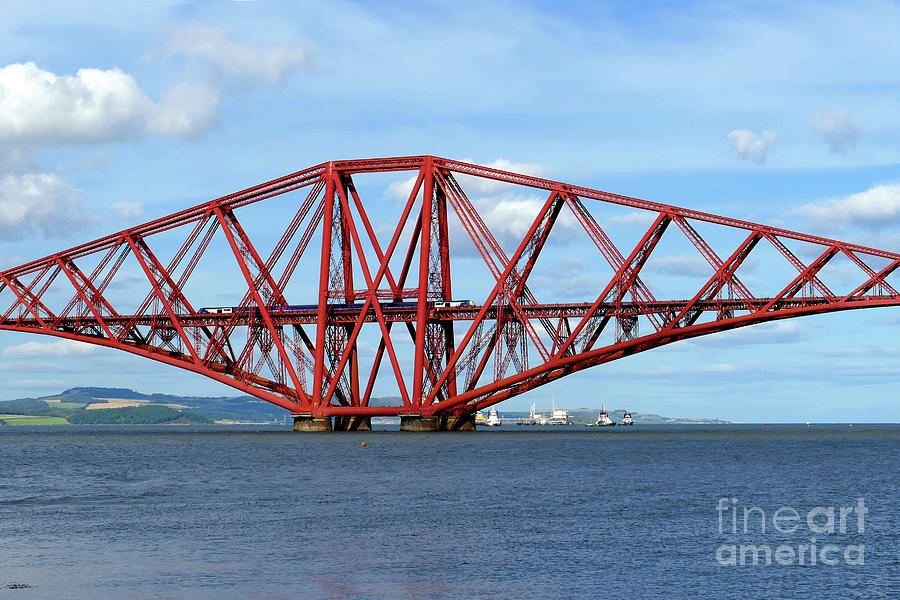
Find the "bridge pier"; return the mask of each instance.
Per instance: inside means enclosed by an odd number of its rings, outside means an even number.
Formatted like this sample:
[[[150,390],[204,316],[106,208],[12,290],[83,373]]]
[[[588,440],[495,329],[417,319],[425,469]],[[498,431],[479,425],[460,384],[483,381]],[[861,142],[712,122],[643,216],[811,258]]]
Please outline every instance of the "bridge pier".
[[[400,431],[427,432],[440,431],[440,417],[435,416],[401,415]]]
[[[293,427],[293,431],[304,432],[329,432],[333,430],[331,417],[316,417],[309,415],[298,415],[293,415],[294,420]]]
[[[333,431],[371,431],[371,417],[365,416],[334,416]]]
[[[293,414],[293,431],[302,432],[359,431],[371,431],[371,417],[354,415],[348,416],[325,417],[300,414]],[[407,415],[401,416],[401,431],[422,432],[451,431],[475,431],[475,415],[451,415],[433,416]]]
[[[417,415],[405,415],[401,417],[401,431],[423,432],[446,431],[475,431],[475,419],[474,415],[421,416]]]
[[[447,431],[474,431],[476,430],[474,414],[469,414],[465,415],[449,415],[442,418],[442,430]]]

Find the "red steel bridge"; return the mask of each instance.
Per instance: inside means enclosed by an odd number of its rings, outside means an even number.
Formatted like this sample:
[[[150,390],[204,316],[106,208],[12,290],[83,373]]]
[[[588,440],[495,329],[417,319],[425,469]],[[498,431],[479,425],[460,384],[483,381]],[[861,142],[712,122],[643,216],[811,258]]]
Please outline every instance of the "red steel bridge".
[[[111,347],[201,374],[292,411],[297,430],[366,429],[375,415],[401,415],[404,430],[473,429],[474,412],[581,370],[676,341],[769,321],[849,309],[899,305],[900,295],[887,280],[900,265],[900,254],[434,156],[414,156],[325,163],[0,272],[0,329],[43,334]],[[580,260],[606,269],[608,276],[581,301],[560,303],[539,299],[530,282],[563,221],[564,237],[581,236]],[[654,290],[644,269],[664,239],[676,235],[707,265],[709,272],[686,297],[668,298]],[[522,190],[536,199],[515,242],[499,241],[466,191],[498,188]],[[357,185],[372,174],[406,172],[408,193],[395,207],[400,216],[388,226],[376,226]],[[237,218],[250,207],[291,192],[289,207],[268,213],[269,223],[283,224],[264,252]],[[618,245],[593,213],[610,206],[638,214],[642,234]],[[766,248],[764,270],[788,269],[775,291],[761,296],[751,290],[750,260]],[[453,294],[454,287],[477,263],[487,278],[480,296]],[[210,283],[225,269],[235,278],[225,302],[209,297]],[[139,279],[147,290],[130,304],[116,299],[117,283]],[[372,390],[386,377],[401,399],[390,406],[376,405]],[[832,289],[822,275],[835,262],[844,263],[844,290]],[[717,252],[703,230],[732,241]],[[459,260],[453,252],[462,243],[470,254]],[[555,271],[561,284],[575,273]],[[213,252],[218,262],[205,266]]]

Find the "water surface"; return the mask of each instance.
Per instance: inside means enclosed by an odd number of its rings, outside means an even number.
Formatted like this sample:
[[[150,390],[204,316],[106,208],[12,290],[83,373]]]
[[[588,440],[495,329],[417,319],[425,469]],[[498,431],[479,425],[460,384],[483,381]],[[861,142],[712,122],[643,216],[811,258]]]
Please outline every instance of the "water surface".
[[[900,456],[900,427],[887,425],[739,426],[640,426],[614,429],[505,427],[471,433],[420,434],[393,432],[299,434],[275,427],[0,427],[0,598],[190,599],[279,598],[896,598],[900,587],[897,463]],[[811,564],[722,566],[716,559],[721,545],[809,545],[812,536],[818,545],[864,546],[864,564]],[[793,507],[804,517],[814,507],[854,506],[860,497],[868,510],[861,533],[854,514],[846,517],[846,532],[815,536],[804,523],[794,534],[774,531],[770,517],[779,507]],[[719,498],[738,508],[759,506],[769,518],[766,534],[752,518],[748,534],[731,532],[730,511],[722,514],[723,533],[719,533]]]

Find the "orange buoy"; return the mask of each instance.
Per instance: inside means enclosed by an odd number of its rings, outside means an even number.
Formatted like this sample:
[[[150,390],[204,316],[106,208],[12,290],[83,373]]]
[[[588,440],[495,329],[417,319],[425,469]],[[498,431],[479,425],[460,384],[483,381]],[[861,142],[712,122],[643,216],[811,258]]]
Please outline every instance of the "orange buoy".
[[[366,447],[367,445],[368,444],[364,441],[362,442],[361,443],[361,447]]]

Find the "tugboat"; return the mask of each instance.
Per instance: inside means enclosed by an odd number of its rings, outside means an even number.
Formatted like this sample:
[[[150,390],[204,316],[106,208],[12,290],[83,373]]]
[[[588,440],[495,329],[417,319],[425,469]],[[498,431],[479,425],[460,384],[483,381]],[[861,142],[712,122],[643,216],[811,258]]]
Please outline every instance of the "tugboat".
[[[608,427],[616,425],[615,421],[611,420],[607,412],[604,403],[598,416],[597,421],[593,424],[587,425],[590,427]]]
[[[634,424],[631,414],[627,409],[624,414],[623,418],[619,424],[619,425],[624,426],[633,426]]]
[[[489,426],[500,426],[502,423],[497,410],[494,408],[490,408],[487,419],[485,421],[484,425]]]

